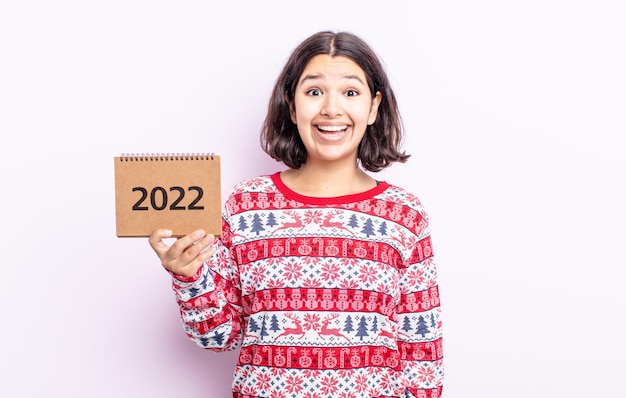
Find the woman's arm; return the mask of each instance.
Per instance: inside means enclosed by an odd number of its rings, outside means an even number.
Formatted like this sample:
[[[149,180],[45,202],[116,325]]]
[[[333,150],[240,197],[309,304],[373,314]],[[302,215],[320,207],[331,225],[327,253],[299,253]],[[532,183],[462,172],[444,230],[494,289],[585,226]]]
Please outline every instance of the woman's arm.
[[[400,276],[401,296],[398,311],[398,343],[401,354],[403,372],[408,383],[407,397],[418,397],[433,398],[440,397],[443,389],[443,366],[442,327],[436,267],[432,251],[429,229],[426,224],[418,239],[410,259],[405,264]]]
[[[162,264],[172,275],[173,287],[180,309],[183,326],[188,337],[201,347],[213,350],[228,350],[236,348],[241,343],[241,307],[237,272],[231,261],[230,252],[220,241],[211,235],[205,236],[201,230],[179,239],[170,247],[162,240],[172,234],[166,230],[157,230],[150,236],[150,243],[161,260]]]

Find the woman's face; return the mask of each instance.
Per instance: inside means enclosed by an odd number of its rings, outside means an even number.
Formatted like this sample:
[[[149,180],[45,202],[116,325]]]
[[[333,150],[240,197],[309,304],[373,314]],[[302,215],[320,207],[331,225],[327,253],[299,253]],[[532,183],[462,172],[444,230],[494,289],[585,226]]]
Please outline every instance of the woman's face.
[[[381,98],[380,91],[373,96],[368,86],[364,71],[351,59],[341,56],[317,55],[310,60],[301,75],[295,90],[294,100],[291,106],[291,119],[297,126],[301,138],[307,151],[307,164],[315,163],[342,162],[356,163],[358,146],[365,133],[366,128],[375,121]]]

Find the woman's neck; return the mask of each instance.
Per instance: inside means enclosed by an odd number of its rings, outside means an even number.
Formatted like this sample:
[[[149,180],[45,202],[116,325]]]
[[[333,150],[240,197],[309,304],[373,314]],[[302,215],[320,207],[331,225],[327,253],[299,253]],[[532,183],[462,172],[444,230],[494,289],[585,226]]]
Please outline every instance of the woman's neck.
[[[334,197],[360,193],[376,187],[376,181],[355,164],[342,167],[315,167],[305,164],[299,169],[290,169],[286,170],[281,173],[281,178],[284,184],[292,190],[302,195],[317,197]]]

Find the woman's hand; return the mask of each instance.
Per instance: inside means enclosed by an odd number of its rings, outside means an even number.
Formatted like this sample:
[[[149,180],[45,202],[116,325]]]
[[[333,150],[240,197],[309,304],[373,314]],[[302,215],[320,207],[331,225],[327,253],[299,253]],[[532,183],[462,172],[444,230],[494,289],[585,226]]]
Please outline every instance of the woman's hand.
[[[207,259],[216,251],[215,247],[209,247],[214,243],[215,239],[214,235],[206,235],[203,230],[198,230],[178,239],[170,246],[162,240],[172,237],[172,231],[165,229],[157,229],[150,234],[149,243],[160,259],[164,268],[176,274],[187,277],[195,275],[198,270]]]

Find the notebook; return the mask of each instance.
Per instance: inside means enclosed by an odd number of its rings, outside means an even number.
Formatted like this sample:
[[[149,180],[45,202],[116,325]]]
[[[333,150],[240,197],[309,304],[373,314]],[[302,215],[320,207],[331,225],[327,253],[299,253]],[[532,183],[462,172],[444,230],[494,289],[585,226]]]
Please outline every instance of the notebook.
[[[114,159],[116,216],[116,233],[118,237],[148,237],[155,229],[164,228],[172,230],[175,237],[183,236],[197,229],[203,229],[208,234],[221,235],[221,208],[220,157],[211,153],[201,154],[124,154]]]

